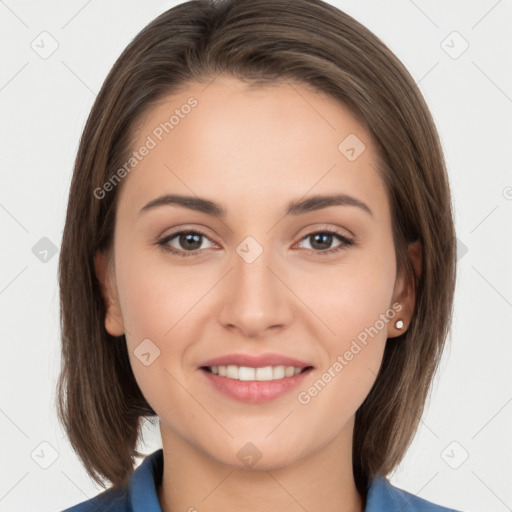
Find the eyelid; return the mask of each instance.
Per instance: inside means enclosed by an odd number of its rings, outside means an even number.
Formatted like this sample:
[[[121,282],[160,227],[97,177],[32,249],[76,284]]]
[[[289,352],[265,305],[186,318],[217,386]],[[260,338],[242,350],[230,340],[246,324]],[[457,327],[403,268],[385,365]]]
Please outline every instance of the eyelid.
[[[187,233],[196,233],[202,235],[206,238],[215,243],[215,237],[208,233],[211,231],[201,226],[193,225],[181,225],[170,228],[166,228],[162,233],[169,233],[167,234],[161,234],[156,237],[157,240],[170,239],[180,234]]]
[[[328,231],[333,232],[337,234],[346,238],[355,239],[356,237],[352,231],[345,227],[338,226],[328,223],[320,223],[315,223],[309,224],[301,229],[294,237],[300,236],[298,235],[303,232],[306,233],[300,237],[301,241],[305,236],[320,232]]]

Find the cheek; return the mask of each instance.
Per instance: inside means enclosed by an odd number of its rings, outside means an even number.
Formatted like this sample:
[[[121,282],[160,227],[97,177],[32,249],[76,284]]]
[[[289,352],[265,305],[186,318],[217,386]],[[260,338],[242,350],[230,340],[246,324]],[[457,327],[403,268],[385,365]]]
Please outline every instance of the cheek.
[[[193,269],[188,269],[170,264],[162,254],[158,254],[159,249],[152,249],[151,252],[142,250],[137,253],[135,248],[131,248],[130,256],[121,258],[117,274],[118,280],[118,287],[125,326],[134,343],[137,339],[152,338],[159,340],[165,340],[175,325],[180,322],[201,298],[207,290],[211,279],[198,266]]]
[[[371,390],[380,368],[387,339],[387,330],[395,315],[395,311],[390,304],[393,290],[394,272],[386,266],[373,261],[372,265],[360,269],[352,268],[350,272],[337,272],[323,283],[330,288],[328,294],[310,293],[311,307],[321,312],[322,318],[329,329],[317,321],[314,334],[322,347],[324,356],[315,377],[309,380],[299,392],[297,400],[310,422],[318,425],[310,430],[325,429],[327,434],[334,436],[349,418],[353,416]],[[324,281],[315,281],[315,289]]]
[[[190,399],[178,383],[184,381],[182,363],[187,350],[188,338],[183,335],[183,327],[189,319],[187,313],[198,300],[199,290],[187,285],[186,279],[176,268],[172,269],[144,253],[137,255],[133,250],[129,257],[120,258],[117,270],[118,286],[125,329],[127,346],[132,369],[139,388],[146,399],[157,412],[160,417],[181,417]]]
[[[116,274],[128,350],[134,375],[146,399],[153,405],[170,409],[180,402],[182,390],[176,382],[185,382],[189,375],[185,370],[190,364],[190,350],[200,335],[195,332],[201,327],[205,314],[202,300],[218,279],[211,268],[206,265],[199,265],[187,267],[170,263],[166,257],[155,250],[128,248],[123,252],[121,245],[116,263]],[[173,400],[161,404],[161,389],[168,389],[174,396]],[[151,363],[147,367],[139,357],[141,353],[150,353]]]
[[[309,283],[305,283],[302,292],[310,309],[317,312],[325,325],[323,329],[323,338],[330,341],[331,347],[341,349],[354,338],[377,323],[377,327],[385,339],[387,322],[384,326],[380,318],[390,310],[394,288],[395,274],[395,263],[393,258],[387,258],[379,257],[379,253],[360,254],[341,265],[317,272],[314,279]]]
[[[369,251],[352,261],[347,258],[347,264],[336,268],[325,274],[318,273],[313,285],[303,291],[308,293],[308,304],[321,318],[323,322],[317,322],[315,337],[322,341],[326,357],[322,361],[320,381],[315,389],[305,390],[307,394],[305,401],[321,392],[322,396],[316,403],[330,403],[340,411],[355,412],[370,390],[379,371],[387,339],[387,331],[397,313],[397,309],[392,307],[395,273],[394,251],[392,246],[385,251]],[[381,257],[382,254],[388,254],[387,258]]]

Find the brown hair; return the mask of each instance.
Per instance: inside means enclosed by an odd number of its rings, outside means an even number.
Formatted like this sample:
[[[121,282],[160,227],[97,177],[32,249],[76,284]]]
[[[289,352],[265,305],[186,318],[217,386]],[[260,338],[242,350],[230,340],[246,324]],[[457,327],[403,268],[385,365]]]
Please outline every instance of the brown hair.
[[[356,414],[353,447],[353,470],[359,490],[364,493],[370,480],[378,474],[387,474],[401,461],[415,434],[440,358],[450,324],[456,271],[455,237],[448,180],[439,138],[428,108],[411,75],[383,42],[349,15],[319,0],[195,0],[177,5],[157,17],[134,38],[112,67],[90,112],[79,146],[72,179],[59,264],[62,347],[62,369],[58,384],[58,414],[73,446],[91,477],[102,486],[104,477],[115,485],[125,484],[133,469],[141,418],[157,415],[143,397],[132,373],[124,336],[114,338],[104,328],[106,309],[94,268],[94,257],[97,250],[109,250],[112,246],[118,187],[100,200],[93,193],[115,174],[130,153],[133,134],[144,113],[159,100],[194,81],[206,83],[225,73],[255,85],[290,80],[307,85],[336,99],[350,109],[370,133],[379,155],[379,170],[385,181],[391,204],[398,272],[408,272],[414,281],[416,299],[414,311],[408,331],[386,345],[383,362],[374,386]],[[407,253],[407,244],[418,239],[422,246],[422,272],[416,276]]]

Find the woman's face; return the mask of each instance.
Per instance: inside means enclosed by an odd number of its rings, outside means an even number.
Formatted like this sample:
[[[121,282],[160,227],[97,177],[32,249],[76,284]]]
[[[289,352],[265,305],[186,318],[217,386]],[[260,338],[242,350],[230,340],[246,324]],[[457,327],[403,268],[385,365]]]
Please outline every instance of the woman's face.
[[[241,466],[252,456],[260,468],[276,468],[312,454],[336,440],[351,440],[354,416],[376,379],[387,338],[401,334],[393,325],[399,317],[407,323],[413,305],[405,282],[397,278],[390,208],[383,181],[376,170],[377,154],[367,131],[341,104],[302,85],[281,83],[252,90],[234,78],[219,75],[209,86],[195,83],[149,110],[138,129],[133,150],[137,151],[120,190],[113,251],[114,269],[107,276],[112,303],[107,310],[106,327],[112,335],[125,334],[132,367],[141,391],[160,418],[162,436],[177,440],[220,462]],[[98,257],[97,268],[100,276],[105,268]],[[332,201],[319,198],[340,196]],[[178,195],[182,202],[171,202]]]

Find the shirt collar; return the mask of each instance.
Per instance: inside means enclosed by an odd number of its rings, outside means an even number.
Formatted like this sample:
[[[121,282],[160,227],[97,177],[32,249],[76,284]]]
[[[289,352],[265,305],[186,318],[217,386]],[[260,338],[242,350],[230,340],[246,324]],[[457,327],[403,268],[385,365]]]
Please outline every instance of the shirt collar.
[[[163,450],[159,449],[146,457],[140,465],[134,472],[131,477],[130,494],[130,503],[132,512],[162,512],[158,499],[157,488],[161,481],[163,472]]]
[[[457,511],[436,505],[403,490],[396,488],[383,476],[378,476],[371,482],[367,494],[365,512],[396,512],[401,511],[406,512],[457,512]],[[130,489],[130,501],[132,512],[162,512],[158,499],[157,488],[161,483],[163,471],[163,450],[159,449],[146,457],[132,475]]]

